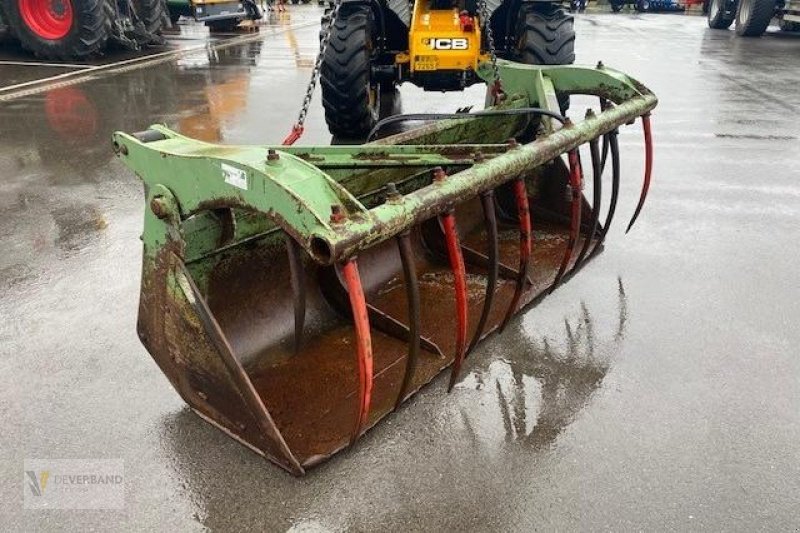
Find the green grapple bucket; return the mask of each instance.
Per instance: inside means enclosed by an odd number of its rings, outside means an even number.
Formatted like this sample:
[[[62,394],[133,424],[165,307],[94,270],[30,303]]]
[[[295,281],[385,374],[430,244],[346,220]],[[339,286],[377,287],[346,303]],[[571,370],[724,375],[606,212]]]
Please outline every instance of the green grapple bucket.
[[[114,149],[145,183],[144,253],[138,331],[143,343],[184,400],[205,420],[297,476],[347,446],[449,366],[451,388],[456,381],[464,359],[483,337],[503,328],[515,313],[549,293],[600,251],[615,209],[620,183],[617,129],[642,117],[646,140],[645,185],[633,218],[637,217],[647,191],[652,161],[648,114],[658,101],[646,88],[623,74],[606,68],[538,67],[499,62],[505,96],[484,112],[436,118],[418,128],[360,146],[292,147],[234,147],[201,143],[157,126],[139,134],[115,134]],[[574,123],[559,114],[559,97],[589,94],[600,99],[599,110]],[[592,201],[582,195],[584,175],[592,177]],[[603,197],[611,197],[602,221],[600,215]],[[610,174],[610,194],[602,184]]]

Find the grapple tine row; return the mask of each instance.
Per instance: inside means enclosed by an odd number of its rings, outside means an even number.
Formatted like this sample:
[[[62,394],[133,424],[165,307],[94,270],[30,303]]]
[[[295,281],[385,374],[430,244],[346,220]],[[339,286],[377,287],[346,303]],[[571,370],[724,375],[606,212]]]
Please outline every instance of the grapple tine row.
[[[518,307],[527,277],[528,267],[532,250],[532,227],[528,195],[524,178],[518,176],[513,183],[513,188],[517,209],[520,242],[519,243],[519,268],[514,293],[499,329],[503,331]]]
[[[452,209],[439,217],[445,234],[449,260],[454,277],[454,283],[456,310],[456,334],[455,355],[447,392],[451,391],[458,377],[465,354],[465,348],[467,332],[467,306],[466,275],[465,266],[459,240],[455,217]]]
[[[645,149],[645,170],[643,184],[638,203],[626,230],[626,233],[630,231],[637,219],[644,205],[649,189],[652,175],[653,151],[650,117],[649,112],[642,116],[642,123],[644,135]]]
[[[350,442],[354,443],[362,432],[368,419],[371,402],[373,383],[373,360],[371,336],[366,301],[356,261],[354,258],[344,262],[341,268],[349,297],[354,325],[359,380],[358,399],[358,411]]]
[[[406,231],[397,236],[398,248],[401,260],[406,290],[406,296],[408,304],[409,325],[410,333],[408,355],[406,360],[404,374],[395,404],[395,410],[399,407],[406,395],[410,384],[415,372],[420,349],[420,295],[413,250],[411,245],[410,232]]]
[[[496,218],[494,192],[490,190],[480,195],[480,198],[486,224],[488,251],[488,272],[485,297],[480,317],[471,341],[467,350],[467,355],[471,352],[477,344],[483,333],[493,302],[497,284],[499,272],[499,250],[497,216]]]
[[[575,249],[578,239],[578,235],[580,230],[582,205],[581,207],[582,195],[581,191],[583,178],[582,169],[579,161],[578,150],[575,149],[569,152],[568,156],[570,172],[569,177],[571,200],[571,212],[569,233],[567,243],[561,264],[550,289],[551,293],[560,285]]]

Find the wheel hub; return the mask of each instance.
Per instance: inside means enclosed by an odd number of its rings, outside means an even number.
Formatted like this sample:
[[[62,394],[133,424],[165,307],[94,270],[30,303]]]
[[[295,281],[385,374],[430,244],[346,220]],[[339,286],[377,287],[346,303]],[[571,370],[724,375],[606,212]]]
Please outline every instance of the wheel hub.
[[[66,36],[72,28],[74,19],[72,0],[18,0],[19,10],[21,17],[30,30],[39,37],[46,40],[58,40]]]

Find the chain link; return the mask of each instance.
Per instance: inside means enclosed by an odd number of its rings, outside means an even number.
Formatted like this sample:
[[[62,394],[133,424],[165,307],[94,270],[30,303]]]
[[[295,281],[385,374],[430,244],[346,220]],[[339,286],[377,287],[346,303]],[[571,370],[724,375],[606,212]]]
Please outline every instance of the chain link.
[[[302,129],[308,113],[316,86],[320,75],[322,63],[332,34],[333,28],[338,16],[341,5],[341,0],[335,0],[328,16],[329,20],[327,25],[322,32],[318,54],[313,68],[312,73],[295,127],[296,128]]]
[[[497,55],[493,32],[490,22],[490,16],[486,2],[486,0],[478,0],[479,16],[480,16],[482,29],[486,36],[486,41],[489,49],[491,65],[494,79],[494,89],[501,92],[502,91],[500,74],[497,62]]]

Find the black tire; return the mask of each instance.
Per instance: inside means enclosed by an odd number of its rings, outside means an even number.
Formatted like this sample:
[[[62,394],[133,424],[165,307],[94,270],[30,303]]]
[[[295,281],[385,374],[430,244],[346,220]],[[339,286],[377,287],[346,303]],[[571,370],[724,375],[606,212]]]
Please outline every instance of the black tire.
[[[566,65],[573,64],[575,60],[575,54],[574,50],[575,42],[574,17],[566,12],[557,4],[523,4],[518,19],[517,38],[519,59],[522,63],[538,65]],[[562,114],[569,108],[569,96],[558,97]]]
[[[709,3],[707,17],[708,26],[713,29],[728,29],[733,22],[735,15],[735,8],[729,11],[728,0],[710,0]]]
[[[238,27],[241,21],[240,19],[236,18],[228,19],[208,22],[206,24],[211,32],[234,32]]]
[[[105,8],[105,0],[64,0],[71,2],[74,21],[68,33],[62,37],[55,39],[45,38],[27,24],[20,13],[20,1],[13,0],[8,2],[0,1],[0,16],[24,48],[41,58],[59,60],[82,60],[101,53],[105,48],[111,34],[112,22]]]
[[[133,5],[139,18],[143,25],[146,32],[154,43],[158,43],[162,34],[163,29],[168,26],[169,12],[167,7],[166,0],[133,0]],[[142,44],[151,44],[149,43],[139,43]]]
[[[380,88],[371,79],[371,68],[373,44],[374,26],[370,9],[363,6],[348,8],[342,7],[332,30],[330,40],[321,66],[320,79],[325,116],[330,132],[337,137],[349,139],[358,139],[366,137],[379,118],[380,104]]]
[[[615,2],[611,2],[611,6],[612,12],[617,13],[621,11],[624,6],[624,4],[625,3],[613,1]]]
[[[635,8],[637,12],[643,13],[648,12],[650,9],[650,4],[649,0],[637,0]]]
[[[170,21],[173,26],[177,24],[182,16],[179,13],[171,12],[170,13]]]
[[[775,0],[739,0],[738,10],[736,10],[735,27],[736,34],[740,36],[751,37],[758,37],[763,35],[775,13]]]
[[[547,65],[566,65],[574,63],[575,59],[574,47],[575,43],[574,16],[570,15],[557,5],[546,4],[542,5],[532,4],[524,4],[520,10],[518,33],[518,49],[521,62],[526,64]]]

